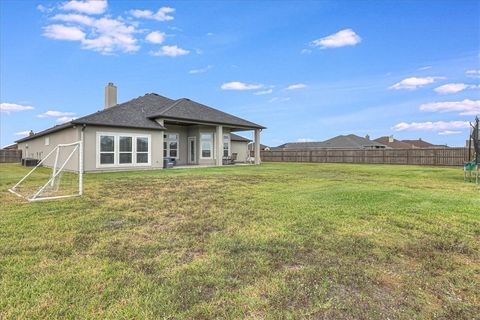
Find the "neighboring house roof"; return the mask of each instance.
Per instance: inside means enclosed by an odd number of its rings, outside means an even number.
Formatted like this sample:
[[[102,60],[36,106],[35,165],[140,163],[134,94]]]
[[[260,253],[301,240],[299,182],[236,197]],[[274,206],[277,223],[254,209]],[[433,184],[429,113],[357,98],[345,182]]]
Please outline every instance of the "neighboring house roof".
[[[375,141],[382,144],[394,149],[408,149],[413,147],[409,144],[396,139],[393,139],[393,142],[390,142],[390,137],[386,136],[382,136],[384,137],[380,137],[374,140]]]
[[[13,150],[18,149],[18,145],[17,143],[13,143],[13,144],[6,145],[3,147],[1,148],[4,150]]]
[[[16,142],[23,142],[39,136],[61,130],[74,125],[92,125],[135,128],[159,130],[167,129],[153,119],[158,118],[182,120],[204,123],[220,124],[239,127],[264,129],[265,127],[193,101],[185,98],[173,100],[155,93],[150,93],[145,95],[77,119],[62,125],[56,126],[19,140]]]
[[[249,139],[242,136],[236,135],[238,134],[230,133],[230,137],[231,141],[233,141],[248,142],[253,141]]]
[[[264,150],[268,148],[269,149],[270,147],[266,145],[260,144],[260,150]],[[250,143],[248,146],[248,150],[252,150],[253,152],[254,148],[254,143]]]
[[[445,147],[445,145],[435,145],[423,140],[419,138],[420,139],[414,140],[402,140],[402,142],[409,144],[413,148],[430,148],[441,147]]]
[[[330,139],[324,141],[314,142],[305,142],[287,143],[279,146],[276,148],[290,149],[317,148],[321,148],[325,149],[330,148],[353,149],[380,148],[385,148],[386,146],[378,142],[354,135],[353,133],[348,135],[340,135]]]

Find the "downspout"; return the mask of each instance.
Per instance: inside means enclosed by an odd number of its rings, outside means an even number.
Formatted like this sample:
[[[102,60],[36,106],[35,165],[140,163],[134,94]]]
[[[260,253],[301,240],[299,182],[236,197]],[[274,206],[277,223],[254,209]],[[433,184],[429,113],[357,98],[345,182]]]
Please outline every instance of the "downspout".
[[[79,164],[79,195],[83,195],[83,182],[84,162],[84,131],[86,127],[86,124],[83,124],[81,129],[80,136],[80,145]]]

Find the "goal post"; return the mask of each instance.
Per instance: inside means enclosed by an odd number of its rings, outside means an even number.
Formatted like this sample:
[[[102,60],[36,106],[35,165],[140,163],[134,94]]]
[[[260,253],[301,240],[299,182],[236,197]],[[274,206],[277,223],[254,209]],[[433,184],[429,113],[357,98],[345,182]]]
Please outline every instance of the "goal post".
[[[29,201],[35,201],[65,198],[83,195],[83,141],[78,141],[73,143],[63,144],[59,144],[52,150],[29,172],[8,191]]]

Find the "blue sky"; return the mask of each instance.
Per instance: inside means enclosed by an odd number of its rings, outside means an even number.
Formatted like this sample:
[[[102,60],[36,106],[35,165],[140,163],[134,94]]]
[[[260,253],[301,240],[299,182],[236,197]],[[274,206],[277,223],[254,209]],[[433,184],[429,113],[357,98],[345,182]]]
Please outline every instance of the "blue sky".
[[[468,135],[468,124],[480,110],[480,1],[320,1],[314,2],[260,1],[219,2],[121,1],[7,1],[0,1],[0,52],[1,146],[11,143],[30,130],[39,131],[72,118],[88,114],[103,108],[103,89],[106,83],[113,82],[117,85],[119,103],[154,91],[171,98],[186,97],[267,126],[262,135],[263,143],[274,146],[285,142],[326,139],[339,134],[369,135],[374,138],[391,134],[400,139],[423,138],[432,142],[462,146]]]

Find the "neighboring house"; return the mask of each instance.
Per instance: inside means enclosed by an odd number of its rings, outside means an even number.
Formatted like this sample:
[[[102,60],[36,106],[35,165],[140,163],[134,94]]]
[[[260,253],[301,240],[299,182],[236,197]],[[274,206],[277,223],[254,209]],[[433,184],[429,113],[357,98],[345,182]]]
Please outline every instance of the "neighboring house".
[[[340,135],[330,139],[324,141],[314,142],[304,142],[286,143],[275,148],[277,149],[383,149],[387,147],[382,144],[375,141],[369,139],[368,136],[365,138],[352,134],[347,135]]]
[[[403,142],[409,145],[410,145],[411,148],[444,148],[448,146],[446,145],[438,145],[432,144],[419,138],[420,139],[414,140],[400,140]]]
[[[373,140],[384,145],[388,147],[388,148],[397,149],[410,149],[413,147],[409,144],[396,139],[395,140],[393,136],[384,136]]]
[[[154,93],[150,93],[120,104],[116,103],[116,87],[110,82],[105,89],[105,109],[60,125],[55,126],[17,141],[19,149],[23,151],[24,157],[28,157],[40,159],[47,154],[58,144],[82,140],[84,145],[84,171],[103,171],[163,168],[165,158],[175,159],[177,165],[222,165],[223,157],[232,155],[231,132],[253,130],[256,148],[260,150],[260,133],[265,127],[185,98],[174,100]],[[260,164],[260,157],[255,162]]]

